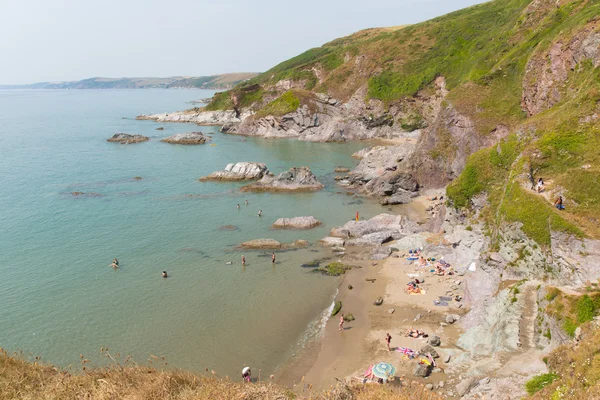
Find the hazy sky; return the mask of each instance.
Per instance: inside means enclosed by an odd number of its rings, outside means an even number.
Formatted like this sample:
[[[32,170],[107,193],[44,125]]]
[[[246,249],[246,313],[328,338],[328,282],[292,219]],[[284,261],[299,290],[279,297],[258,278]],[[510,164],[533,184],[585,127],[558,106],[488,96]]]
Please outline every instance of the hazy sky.
[[[41,81],[74,80],[97,76],[111,77],[140,76],[207,75],[228,72],[263,71],[308,49],[365,28],[415,23],[481,2],[481,0],[300,0],[292,2],[284,0],[0,0],[0,84],[31,83]]]

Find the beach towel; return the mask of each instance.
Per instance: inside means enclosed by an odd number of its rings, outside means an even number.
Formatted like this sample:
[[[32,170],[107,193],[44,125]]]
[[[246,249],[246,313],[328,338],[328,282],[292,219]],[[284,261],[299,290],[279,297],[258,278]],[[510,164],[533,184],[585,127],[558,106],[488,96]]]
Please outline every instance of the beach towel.
[[[443,296],[439,296],[439,299],[442,301],[452,301],[452,297]]]
[[[407,257],[406,260],[411,261],[418,260],[418,257]]]
[[[402,347],[398,347],[394,350],[397,352],[399,352],[411,358],[415,357],[416,353],[414,350],[407,348]]]
[[[434,300],[433,302],[435,306],[448,306],[448,302],[444,301],[436,301]]]
[[[419,293],[408,293],[411,295],[422,295],[426,294],[426,291],[422,289],[421,288],[421,292]]]
[[[411,278],[417,278],[421,276],[421,274],[417,273],[408,273],[407,276]]]

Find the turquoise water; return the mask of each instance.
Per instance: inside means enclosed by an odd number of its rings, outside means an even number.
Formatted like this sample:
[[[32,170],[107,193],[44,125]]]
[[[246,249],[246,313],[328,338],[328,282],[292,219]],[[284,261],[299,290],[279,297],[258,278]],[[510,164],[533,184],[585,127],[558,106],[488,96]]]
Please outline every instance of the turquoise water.
[[[143,363],[150,355],[165,356],[170,366],[196,370],[214,369],[221,375],[237,375],[244,363],[272,374],[293,353],[314,323],[331,303],[338,280],[311,273],[299,265],[323,254],[317,245],[301,251],[279,253],[275,267],[264,252],[245,252],[247,267],[240,266],[241,252],[234,247],[247,239],[272,238],[286,243],[302,238],[313,242],[326,235],[329,229],[352,218],[358,209],[365,218],[384,210],[379,206],[345,194],[334,184],[332,171],[336,165],[354,166],[350,155],[367,144],[327,144],[245,138],[217,133],[219,128],[180,124],[160,124],[132,119],[138,114],[172,111],[191,106],[185,102],[210,96],[213,92],[185,90],[76,90],[72,91],[0,91],[0,305],[0,346],[10,350],[20,349],[62,366],[78,365],[80,353],[99,365],[101,346],[108,347],[113,354],[130,355]],[[308,165],[327,187],[316,194],[241,194],[237,183],[199,183],[198,178],[235,161],[260,161],[277,174],[293,166]],[[272,231],[269,226],[278,218],[312,214],[325,224],[311,231]],[[159,143],[160,139],[174,133],[200,130],[211,135],[216,146],[181,146]],[[123,146],[105,141],[116,132],[139,133],[152,137],[150,142]],[[116,272],[109,265],[115,256],[122,266]],[[222,225],[236,225],[237,231],[218,230]],[[75,191],[95,194],[91,196],[72,196]],[[171,278],[161,279],[161,270],[167,270]],[[261,219],[256,216],[260,208],[265,213]]]

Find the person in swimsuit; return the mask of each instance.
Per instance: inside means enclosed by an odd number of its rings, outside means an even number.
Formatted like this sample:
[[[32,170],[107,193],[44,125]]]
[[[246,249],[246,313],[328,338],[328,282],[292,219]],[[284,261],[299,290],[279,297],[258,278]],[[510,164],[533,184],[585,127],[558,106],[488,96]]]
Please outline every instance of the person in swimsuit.
[[[262,217],[262,210],[259,210],[258,215],[258,217]]]
[[[167,272],[166,271],[162,271],[162,276],[163,278],[167,278],[168,276]]]
[[[248,206],[249,203],[248,200],[245,200],[245,206]]]
[[[118,259],[116,259],[116,257],[113,261],[113,264],[116,264],[118,267],[119,263]]]
[[[237,207],[238,211],[240,209],[240,205],[238,202]]]
[[[245,257],[243,254],[241,258],[242,262],[242,265],[245,266],[246,262]]]
[[[390,345],[391,341],[391,335],[388,333],[387,333],[385,338],[386,344],[387,342],[388,351],[391,351]]]
[[[272,254],[272,262],[274,265],[276,261],[276,257],[274,251]]]
[[[339,327],[339,329],[340,331],[344,329],[343,325],[344,323],[344,315],[343,312],[340,318]]]

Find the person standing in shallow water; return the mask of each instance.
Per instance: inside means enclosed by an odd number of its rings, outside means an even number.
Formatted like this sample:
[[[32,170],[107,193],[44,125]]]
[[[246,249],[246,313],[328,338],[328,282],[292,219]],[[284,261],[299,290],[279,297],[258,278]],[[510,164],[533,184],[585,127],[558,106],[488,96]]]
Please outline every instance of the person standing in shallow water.
[[[258,217],[262,217],[262,210],[259,210],[258,215]]]
[[[162,276],[163,278],[167,278],[168,276],[167,272],[166,271],[162,271]]]
[[[272,254],[272,262],[274,265],[276,261],[276,257],[274,251]]]
[[[240,205],[238,202],[237,207],[238,211],[240,209]]]
[[[245,266],[246,264],[246,260],[244,255],[241,256],[242,265]]]
[[[249,204],[248,200],[245,200],[245,206],[248,206]]]

